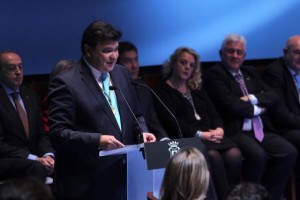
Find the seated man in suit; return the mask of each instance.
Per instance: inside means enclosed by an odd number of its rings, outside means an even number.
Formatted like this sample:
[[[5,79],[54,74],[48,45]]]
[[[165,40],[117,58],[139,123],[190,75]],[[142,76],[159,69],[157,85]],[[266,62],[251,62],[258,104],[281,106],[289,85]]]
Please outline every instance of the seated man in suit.
[[[267,114],[269,109],[277,103],[279,98],[276,93],[265,84],[261,80],[253,67],[249,66],[243,66],[243,62],[246,55],[246,41],[244,37],[236,34],[231,34],[224,38],[220,53],[221,63],[208,70],[204,76],[204,86],[211,97],[224,121],[225,131],[225,135],[232,138],[240,148],[245,159],[243,166],[243,180],[257,183],[262,183],[269,191],[272,195],[274,200],[279,200],[284,191],[291,173],[294,167],[297,156],[297,151],[295,147],[275,133],[274,129]]]
[[[57,200],[73,199],[87,199],[91,200],[106,199],[115,200],[126,199],[126,155],[99,157],[99,150],[107,150],[119,148],[138,142],[137,137],[144,142],[152,142],[156,140],[155,136],[149,132],[141,113],[136,93],[131,81],[130,74],[126,68],[117,64],[119,40],[122,34],[108,23],[101,21],[95,21],[88,26],[82,35],[81,48],[82,56],[79,62],[71,69],[54,77],[50,82],[49,93],[49,115],[50,137],[56,148],[56,160],[54,182],[54,190]],[[135,118],[130,110],[134,112]]]
[[[272,112],[271,118],[274,122],[275,127],[280,130],[281,136],[288,140],[290,142],[297,148],[299,153],[300,143],[300,73],[300,35],[296,35],[289,38],[287,42],[286,46],[283,50],[284,56],[278,59],[274,62],[269,65],[264,71],[262,76],[264,81],[271,87],[276,88],[282,98],[282,102]],[[299,197],[300,195],[300,158],[296,165],[296,192]]]
[[[43,130],[41,107],[41,101],[37,94],[31,90],[22,86],[23,76],[23,67],[21,58],[16,52],[10,51],[1,51],[0,54],[0,179],[6,179],[20,177],[34,176],[43,181],[45,180],[47,174],[51,174],[54,168],[54,151],[46,133]]]
[[[126,67],[129,71],[131,75],[132,80],[136,83],[142,85],[134,85],[140,102],[143,115],[150,132],[154,133],[158,140],[162,140],[169,139],[166,132],[159,121],[154,107],[153,102],[151,91],[147,88],[145,88],[146,83],[139,77],[139,70],[140,66],[138,58],[138,51],[135,45],[128,41],[124,41],[119,43],[119,57],[117,63]]]

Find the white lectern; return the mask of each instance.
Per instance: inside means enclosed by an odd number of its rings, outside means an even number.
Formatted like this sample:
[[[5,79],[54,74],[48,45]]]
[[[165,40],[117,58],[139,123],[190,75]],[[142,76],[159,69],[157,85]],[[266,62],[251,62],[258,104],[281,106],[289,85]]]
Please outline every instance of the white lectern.
[[[146,199],[147,192],[152,192],[158,198],[160,187],[164,172],[164,168],[160,169],[148,170],[146,161],[143,156],[142,149],[144,148],[144,144],[140,144],[136,145],[130,145],[123,148],[107,151],[100,151],[99,156],[105,156],[121,154],[127,154],[127,200],[137,200]]]
[[[127,154],[127,200],[139,200],[146,199],[147,192],[153,192],[153,194],[157,199],[159,196],[159,192],[163,177],[164,173],[165,167],[170,158],[181,148],[191,146],[198,148],[202,152],[205,150],[200,138],[185,138],[181,139],[177,139],[157,142],[134,145],[130,145],[123,148],[106,151],[100,151],[98,156],[105,156],[121,154]],[[142,156],[145,154],[146,159]],[[144,152],[143,154],[142,149]]]

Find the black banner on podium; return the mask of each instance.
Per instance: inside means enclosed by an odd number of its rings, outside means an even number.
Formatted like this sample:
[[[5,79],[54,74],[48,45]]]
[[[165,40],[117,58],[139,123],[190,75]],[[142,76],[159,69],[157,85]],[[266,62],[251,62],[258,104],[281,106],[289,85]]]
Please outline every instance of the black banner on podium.
[[[200,138],[193,137],[191,138],[187,138],[168,140],[158,142],[148,143],[144,143],[144,148],[147,165],[148,170],[156,169],[165,168],[170,158],[175,154],[182,148],[187,147],[194,147],[198,149],[203,153],[206,154],[205,151],[205,147]]]

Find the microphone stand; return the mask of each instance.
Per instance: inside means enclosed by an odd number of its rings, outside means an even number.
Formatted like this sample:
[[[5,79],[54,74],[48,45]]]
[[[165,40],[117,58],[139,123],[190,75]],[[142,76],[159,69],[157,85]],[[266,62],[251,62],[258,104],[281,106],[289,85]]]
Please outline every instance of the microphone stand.
[[[120,93],[122,97],[125,102],[125,103],[130,111],[130,112],[134,118],[137,123],[137,126],[138,124],[140,134],[138,138],[139,141],[137,142],[144,143],[143,135],[140,123],[136,117],[130,106],[123,93],[121,90],[114,86],[110,86],[109,89],[112,90],[118,90]]]
[[[150,90],[151,92],[159,101],[172,117],[174,120],[177,126],[178,130],[178,134],[179,138],[183,138],[182,132],[177,119],[174,115],[163,102],[159,97],[153,90],[153,89],[146,84],[134,82],[132,82],[133,85],[142,86],[143,86]]]

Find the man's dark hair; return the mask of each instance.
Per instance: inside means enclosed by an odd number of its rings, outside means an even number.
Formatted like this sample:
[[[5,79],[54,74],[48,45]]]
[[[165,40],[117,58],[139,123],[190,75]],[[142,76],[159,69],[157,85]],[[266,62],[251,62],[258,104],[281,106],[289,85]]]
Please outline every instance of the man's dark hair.
[[[84,55],[85,51],[84,46],[86,44],[92,48],[94,48],[97,44],[102,42],[105,41],[114,40],[112,41],[117,41],[121,38],[122,34],[119,30],[116,29],[111,25],[103,21],[94,21],[87,27],[82,36],[81,47],[81,51]]]
[[[119,49],[118,47],[119,56],[117,62],[118,63],[120,63],[120,60],[122,59],[122,55],[124,52],[131,51],[135,51],[138,55],[138,51],[136,46],[132,43],[128,41],[121,41],[123,42],[119,42]]]
[[[137,47],[132,43],[128,41],[123,41],[119,43],[119,46],[118,50],[120,55],[124,52],[130,51],[134,50],[132,51],[138,52]]]

